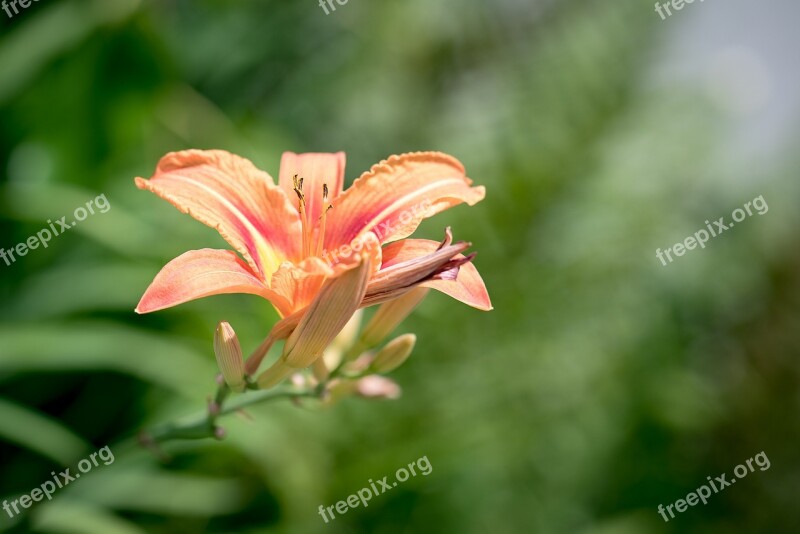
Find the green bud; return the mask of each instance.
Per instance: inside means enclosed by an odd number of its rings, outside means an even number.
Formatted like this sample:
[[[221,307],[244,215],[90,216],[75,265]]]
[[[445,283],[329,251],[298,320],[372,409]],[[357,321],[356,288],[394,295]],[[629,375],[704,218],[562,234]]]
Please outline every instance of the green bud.
[[[413,350],[417,337],[413,334],[406,334],[396,338],[390,342],[378,352],[371,364],[371,369],[379,373],[387,373],[396,369],[405,362]]]
[[[241,348],[237,337],[233,329],[229,323],[223,321],[219,323],[214,336],[214,347],[217,363],[221,371],[226,384],[234,391],[243,391],[245,388],[245,371]]]

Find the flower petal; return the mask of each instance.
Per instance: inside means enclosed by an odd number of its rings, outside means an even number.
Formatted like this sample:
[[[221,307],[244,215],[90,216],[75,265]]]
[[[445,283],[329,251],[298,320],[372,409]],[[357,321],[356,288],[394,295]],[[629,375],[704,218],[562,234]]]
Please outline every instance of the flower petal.
[[[344,152],[330,153],[310,153],[298,154],[291,152],[284,152],[281,159],[279,179],[280,186],[293,202],[296,197],[292,178],[296,175],[303,178],[303,192],[306,203],[306,209],[311,225],[315,226],[324,209],[328,208],[328,204],[342,192],[346,159]],[[327,185],[328,195],[328,203],[323,202],[323,184]]]
[[[294,264],[290,262],[284,262],[274,274],[271,283],[271,288],[277,293],[283,296],[289,303],[292,312],[302,309],[308,306],[319,291],[327,278],[333,276],[334,270],[320,259],[315,257],[304,259],[300,264]]]
[[[328,231],[324,242],[328,250],[350,242],[364,232],[372,231],[384,243],[407,237],[415,230],[423,219],[463,202],[473,205],[484,198],[485,192],[484,187],[470,187],[472,181],[466,177],[464,168],[457,159],[439,152],[418,152],[393,156],[381,162],[357,179],[351,187],[332,203],[333,207],[328,214]]]
[[[136,186],[153,192],[171,203],[181,211],[216,229],[228,243],[242,255],[253,270],[269,283],[272,274],[284,260],[299,260],[300,222],[296,211],[282,190],[274,184],[272,178],[266,173],[257,169],[250,161],[224,151],[187,150],[168,154],[161,159],[151,180],[136,178]]]
[[[486,287],[477,269],[471,262],[460,264],[456,280],[435,279],[423,282],[419,286],[435,289],[448,295],[472,307],[486,311],[493,309]],[[396,265],[435,253],[441,247],[442,243],[430,240],[418,239],[407,239],[390,244],[383,248],[383,263],[381,267],[382,271]],[[453,259],[457,260],[466,258],[461,254],[457,254]]]
[[[279,312],[288,313],[289,303],[281,296],[270,290],[250,268],[233,251],[225,250],[202,249],[187,252],[169,262],[158,274],[145,292],[136,309],[136,313],[147,313],[163,309],[189,301],[212,295],[232,293],[245,293],[258,295],[270,300]]]
[[[355,243],[356,247],[342,247],[338,250],[323,254],[322,258],[318,257],[310,257],[297,264],[286,262],[274,273],[271,283],[271,288],[277,293],[285,297],[289,301],[293,312],[309,306],[327,279],[337,277],[360,264],[362,251],[370,256],[370,263],[376,272],[381,263],[381,248],[373,234],[366,234],[364,238]]]
[[[277,362],[258,377],[259,387],[264,388],[272,387],[294,370],[307,367],[324,354],[324,350],[342,330],[357,310],[365,294],[369,275],[372,271],[369,255],[365,250],[360,257],[357,265],[340,276],[327,282],[303,315],[298,325],[288,338],[284,346],[282,355]]]

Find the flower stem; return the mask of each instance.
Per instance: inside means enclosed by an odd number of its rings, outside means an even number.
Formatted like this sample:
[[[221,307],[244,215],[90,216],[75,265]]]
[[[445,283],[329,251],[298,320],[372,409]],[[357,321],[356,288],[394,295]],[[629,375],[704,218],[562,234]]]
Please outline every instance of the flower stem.
[[[316,391],[292,386],[278,387],[268,390],[244,394],[223,407],[223,403],[230,391],[224,384],[218,389],[214,402],[216,408],[212,407],[204,414],[193,417],[184,422],[174,422],[163,425],[141,435],[140,442],[147,446],[152,446],[172,440],[179,439],[202,439],[215,437],[219,439],[221,437],[220,430],[216,425],[216,420],[222,416],[252,405],[273,400],[288,398],[320,397]]]

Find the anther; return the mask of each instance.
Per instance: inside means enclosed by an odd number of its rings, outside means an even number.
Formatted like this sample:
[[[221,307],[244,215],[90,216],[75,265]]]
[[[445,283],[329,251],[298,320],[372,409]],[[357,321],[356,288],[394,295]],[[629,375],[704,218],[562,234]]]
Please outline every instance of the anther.
[[[319,232],[317,245],[316,250],[316,255],[321,256],[323,252],[325,232],[326,232],[326,214],[328,210],[332,207],[330,205],[323,210],[319,218]],[[323,182],[323,202],[327,204],[329,192],[327,184]]]

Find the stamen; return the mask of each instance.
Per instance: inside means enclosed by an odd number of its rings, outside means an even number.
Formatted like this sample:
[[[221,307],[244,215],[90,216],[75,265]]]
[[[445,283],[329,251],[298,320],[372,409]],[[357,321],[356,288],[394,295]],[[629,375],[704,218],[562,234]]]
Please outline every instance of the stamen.
[[[318,237],[318,241],[316,249],[316,255],[321,257],[323,252],[324,241],[326,228],[326,212],[333,207],[329,204],[323,211],[320,217],[319,232]],[[323,183],[323,203],[327,204],[329,191],[326,183]]]
[[[308,257],[310,253],[309,231],[306,212],[304,195],[302,191],[303,183],[303,178],[301,177],[298,182],[298,176],[296,173],[293,177],[294,190],[298,197],[299,201],[299,211],[302,228],[302,236],[303,244],[302,242],[303,256]]]

